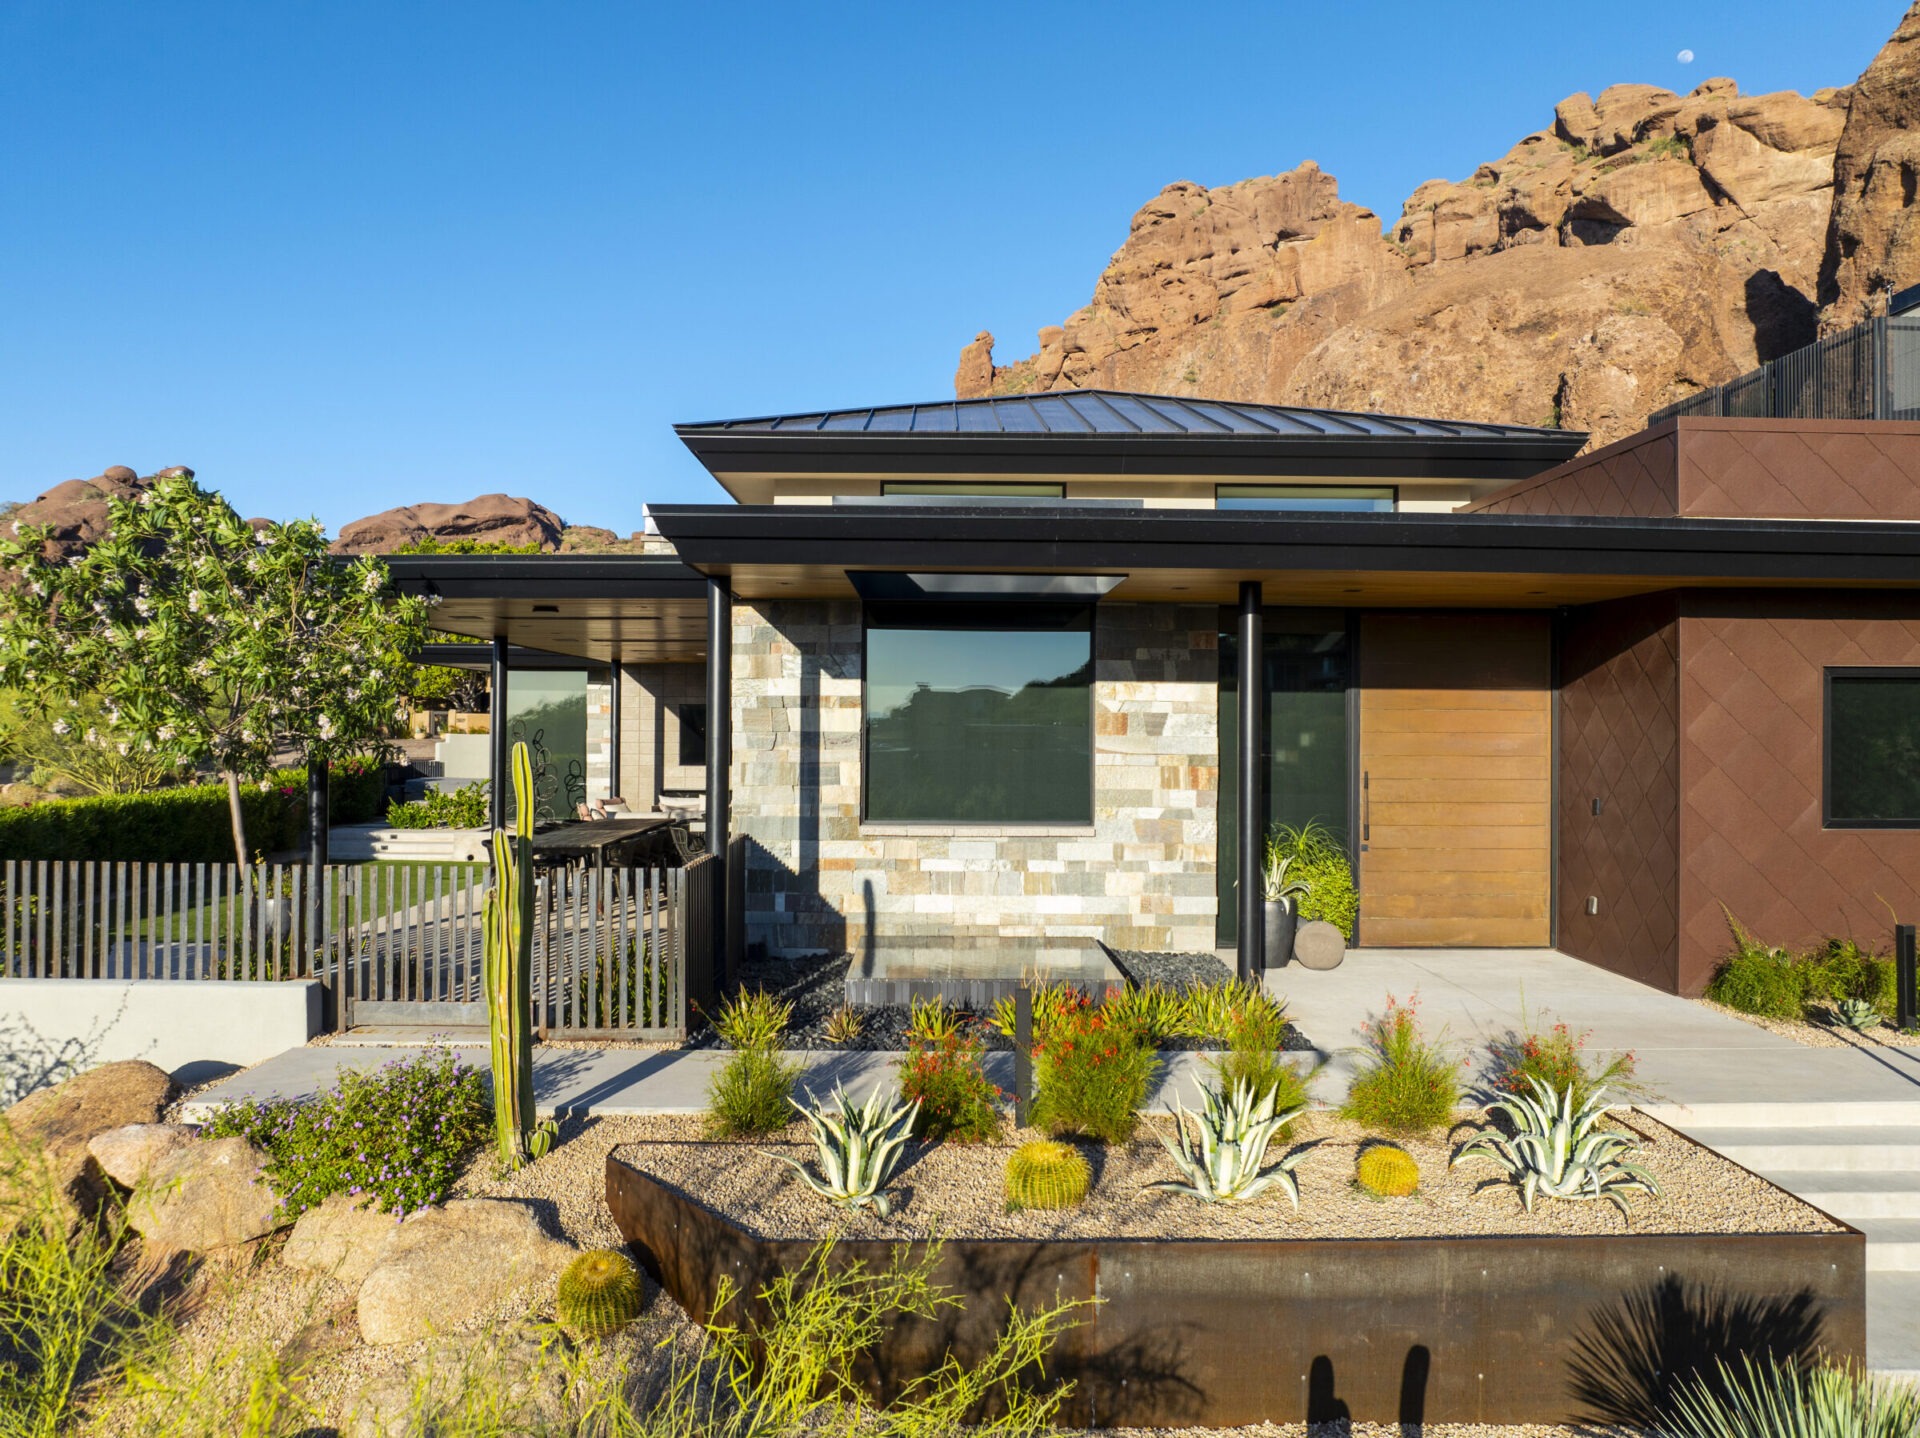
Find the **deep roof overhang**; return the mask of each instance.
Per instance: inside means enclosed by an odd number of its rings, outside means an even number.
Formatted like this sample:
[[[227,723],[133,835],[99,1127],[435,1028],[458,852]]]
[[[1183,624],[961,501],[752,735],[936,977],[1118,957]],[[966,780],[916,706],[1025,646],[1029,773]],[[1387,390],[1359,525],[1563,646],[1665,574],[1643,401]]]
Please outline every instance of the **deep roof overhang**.
[[[652,513],[687,565],[724,577],[742,597],[853,594],[848,569],[1127,574],[1111,598],[1224,597],[1243,579],[1265,579],[1319,602],[1343,594],[1372,596],[1371,602],[1496,602],[1544,606],[1687,585],[1920,586],[1920,524],[1440,514],[1332,514],[1057,507],[1040,512],[973,505],[937,506],[655,506]]]

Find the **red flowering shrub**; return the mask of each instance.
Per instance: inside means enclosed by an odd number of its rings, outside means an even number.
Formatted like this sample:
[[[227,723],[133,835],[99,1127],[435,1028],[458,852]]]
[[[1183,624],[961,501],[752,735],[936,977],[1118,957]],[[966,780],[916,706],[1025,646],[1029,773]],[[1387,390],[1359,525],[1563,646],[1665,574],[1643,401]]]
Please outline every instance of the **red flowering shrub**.
[[[1589,1061],[1584,1052],[1590,1031],[1574,1034],[1566,1023],[1560,1021],[1544,1034],[1530,1031],[1522,1035],[1511,1034],[1492,1043],[1488,1082],[1498,1092],[1533,1095],[1528,1079],[1537,1078],[1560,1094],[1572,1088],[1575,1107],[1581,1106],[1595,1090],[1604,1087],[1624,1092],[1634,1092],[1635,1057],[1630,1051],[1617,1054],[1602,1066]]]
[[[1157,1053],[1144,1042],[1134,1028],[1113,1023],[1083,995],[1063,1004],[1040,1032],[1034,1051],[1036,1091],[1032,1108],[1032,1123],[1054,1135],[1077,1134],[1109,1142],[1122,1142],[1132,1136],[1158,1060]]]
[[[982,1068],[984,1044],[977,1035],[952,1026],[935,1035],[910,1034],[907,1055],[900,1072],[900,1086],[904,1098],[921,1102],[914,1129],[916,1136],[936,1140],[983,1141],[997,1136],[1001,1126],[997,1104],[1003,1092],[986,1078]]]

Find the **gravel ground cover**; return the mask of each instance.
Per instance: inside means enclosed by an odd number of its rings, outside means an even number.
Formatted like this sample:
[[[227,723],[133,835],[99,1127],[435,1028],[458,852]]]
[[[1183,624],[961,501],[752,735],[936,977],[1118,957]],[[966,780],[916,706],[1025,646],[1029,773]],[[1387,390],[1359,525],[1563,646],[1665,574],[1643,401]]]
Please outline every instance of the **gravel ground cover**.
[[[1096,1177],[1086,1204],[1069,1211],[1006,1212],[1002,1175],[1011,1144],[1040,1135],[1017,1132],[998,1145],[910,1144],[894,1184],[895,1213],[887,1220],[866,1212],[845,1213],[824,1203],[773,1153],[810,1161],[814,1152],[799,1125],[761,1144],[675,1142],[632,1144],[616,1149],[619,1157],[763,1238],[804,1239],[836,1230],[851,1238],[924,1238],[936,1229],[946,1236],[1080,1238],[1097,1236],[1278,1239],[1632,1233],[1824,1232],[1837,1226],[1801,1201],[1636,1111],[1612,1119],[1644,1141],[1638,1162],[1660,1182],[1662,1198],[1635,1195],[1631,1222],[1609,1203],[1542,1201],[1529,1216],[1511,1184],[1474,1189],[1498,1171],[1488,1164],[1447,1170],[1450,1152],[1482,1127],[1479,1117],[1457,1124],[1452,1142],[1426,1138],[1401,1144],[1421,1165],[1421,1189],[1408,1200],[1377,1200],[1352,1185],[1356,1154],[1374,1139],[1366,1129],[1324,1112],[1302,1118],[1290,1146],[1272,1152],[1307,1151],[1296,1170],[1302,1197],[1299,1213],[1276,1190],[1247,1205],[1209,1207],[1179,1195],[1142,1190],[1150,1182],[1178,1176],[1152,1131],[1165,1126],[1148,1120],[1132,1144],[1087,1149]],[[681,1120],[688,1141],[698,1136],[697,1120]]]
[[[864,1023],[859,1037],[849,1042],[832,1042],[826,1034],[830,1018],[844,1003],[848,956],[822,954],[797,958],[749,960],[741,966],[741,987],[769,991],[794,1005],[783,1048],[873,1052],[905,1050],[910,1011],[907,1005],[864,1006],[858,1009]],[[1155,953],[1114,951],[1116,965],[1134,984],[1159,983],[1180,992],[1197,983],[1216,982],[1233,977],[1232,971],[1211,953]],[[1157,1045],[1164,1050],[1198,1050],[1220,1047],[1216,1041],[1169,1036]],[[703,1026],[689,1038],[689,1048],[727,1048],[726,1044],[710,1026]],[[1314,1045],[1290,1024],[1282,1047],[1288,1051],[1312,1051]],[[983,1037],[988,1050],[1012,1051],[1012,1040],[983,1024]]]
[[[1785,1020],[1749,1014],[1703,998],[1696,1001],[1706,1008],[1811,1047],[1836,1048],[1849,1047],[1870,1050],[1877,1048],[1920,1048],[1920,1031],[1904,1032],[1884,1021],[1874,1028],[1863,1032],[1855,1032],[1837,1024],[1825,1024],[1802,1020]]]

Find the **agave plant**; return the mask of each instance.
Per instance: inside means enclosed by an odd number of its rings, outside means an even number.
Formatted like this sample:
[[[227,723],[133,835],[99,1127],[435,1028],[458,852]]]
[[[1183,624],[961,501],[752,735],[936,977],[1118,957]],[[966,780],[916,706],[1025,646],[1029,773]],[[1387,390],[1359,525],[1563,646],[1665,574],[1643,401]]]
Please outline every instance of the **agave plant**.
[[[1271,903],[1306,897],[1311,893],[1311,885],[1301,879],[1287,877],[1298,856],[1292,846],[1288,832],[1281,826],[1275,825],[1265,838],[1262,868],[1263,900]]]
[[[1838,1001],[1833,1010],[1836,1021],[1849,1030],[1860,1032],[1876,1027],[1881,1020],[1880,1012],[1871,1000],[1860,998],[1845,998]]]
[[[1635,1147],[1625,1135],[1597,1127],[1604,1112],[1604,1089],[1597,1089],[1576,1110],[1571,1085],[1562,1093],[1533,1076],[1527,1076],[1534,1095],[1517,1094],[1492,1104],[1490,1111],[1504,1113],[1515,1129],[1511,1136],[1493,1129],[1460,1148],[1449,1167],[1473,1160],[1489,1160],[1504,1169],[1507,1178],[1518,1184],[1528,1213],[1539,1195],[1570,1200],[1607,1199],[1630,1218],[1629,1193],[1642,1192],[1658,1197],[1660,1189],[1650,1173],[1623,1160]]]
[[[859,1106],[838,1085],[828,1100],[813,1109],[789,1099],[810,1125],[819,1161],[818,1175],[801,1162],[787,1155],[771,1155],[792,1166],[810,1188],[831,1202],[848,1209],[871,1208],[884,1218],[890,1214],[890,1204],[882,1191],[893,1173],[919,1110],[919,1100],[908,1103],[893,1101],[879,1087]]]
[[[1674,1393],[1672,1413],[1664,1429],[1678,1438],[1747,1438],[1751,1435],[1846,1435],[1850,1438],[1907,1438],[1920,1429],[1920,1392],[1908,1384],[1885,1381],[1856,1370],[1825,1364],[1806,1369],[1764,1356],[1759,1363],[1742,1354],[1740,1372],[1720,1361],[1717,1383],[1697,1373]]]
[[[1292,1170],[1304,1156],[1304,1152],[1287,1157],[1263,1171],[1267,1148],[1280,1129],[1304,1112],[1304,1106],[1281,1113],[1276,1111],[1278,1090],[1271,1088],[1256,1100],[1253,1084],[1237,1083],[1229,1097],[1210,1087],[1203,1091],[1203,1113],[1192,1114],[1182,1106],[1177,1109],[1173,1136],[1161,1135],[1161,1140],[1184,1178],[1150,1183],[1149,1188],[1185,1194],[1205,1203],[1234,1203],[1252,1200],[1271,1187],[1280,1187],[1298,1209],[1300,1192]]]

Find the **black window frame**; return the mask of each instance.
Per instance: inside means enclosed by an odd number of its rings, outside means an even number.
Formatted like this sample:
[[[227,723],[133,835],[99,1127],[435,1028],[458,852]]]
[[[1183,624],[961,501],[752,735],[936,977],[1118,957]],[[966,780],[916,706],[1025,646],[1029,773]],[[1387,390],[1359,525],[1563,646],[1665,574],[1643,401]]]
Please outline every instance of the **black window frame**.
[[[1098,809],[1098,761],[1097,698],[1099,651],[1099,605],[1095,602],[999,600],[977,601],[936,599],[867,601],[861,605],[860,696],[860,824],[933,831],[994,829],[1033,830],[1094,828]],[[968,610],[1017,613],[1020,609],[1045,607],[1057,610],[1072,607],[1086,611],[1089,675],[1087,687],[1088,809],[1085,819],[1016,820],[955,818],[951,819],[902,819],[872,816],[869,805],[872,768],[869,750],[871,709],[868,694],[870,664],[868,640],[873,610],[903,612],[920,611],[950,619]]]
[[[1884,665],[1880,666],[1824,666],[1822,674],[1821,741],[1822,751],[1821,774],[1821,805],[1823,830],[1920,830],[1920,816],[1903,819],[1860,819],[1836,818],[1833,812],[1833,696],[1835,679],[1907,679],[1920,685],[1920,665]]]
[[[676,723],[676,746],[677,768],[704,768],[706,761],[706,728],[708,720],[708,706],[704,699],[676,702],[672,707]],[[686,757],[689,733],[696,734],[696,757],[690,760]],[[689,725],[687,716],[695,711],[699,716],[699,725]]]

